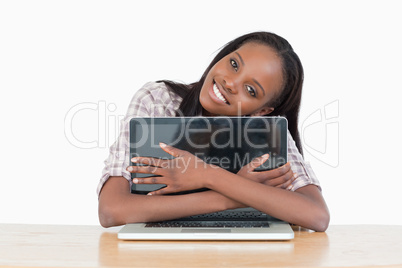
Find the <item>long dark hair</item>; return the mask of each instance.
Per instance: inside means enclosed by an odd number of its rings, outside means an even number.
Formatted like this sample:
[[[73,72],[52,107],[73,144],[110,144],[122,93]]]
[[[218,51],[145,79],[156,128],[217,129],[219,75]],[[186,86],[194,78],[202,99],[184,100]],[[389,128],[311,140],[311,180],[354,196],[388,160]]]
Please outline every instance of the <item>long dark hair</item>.
[[[176,115],[195,116],[202,114],[202,107],[199,98],[200,92],[206,77],[212,67],[225,56],[233,52],[246,43],[256,43],[268,46],[273,49],[282,61],[283,79],[281,94],[268,104],[275,109],[269,116],[283,116],[287,118],[289,130],[293,138],[300,153],[303,154],[302,146],[298,129],[298,119],[301,101],[303,81],[304,77],[303,67],[299,58],[287,40],[275,34],[267,32],[254,32],[239,37],[226,44],[215,57],[205,71],[199,81],[191,84],[182,84],[167,80],[158,81],[166,84],[170,91],[178,95],[183,99],[179,107],[179,111]]]

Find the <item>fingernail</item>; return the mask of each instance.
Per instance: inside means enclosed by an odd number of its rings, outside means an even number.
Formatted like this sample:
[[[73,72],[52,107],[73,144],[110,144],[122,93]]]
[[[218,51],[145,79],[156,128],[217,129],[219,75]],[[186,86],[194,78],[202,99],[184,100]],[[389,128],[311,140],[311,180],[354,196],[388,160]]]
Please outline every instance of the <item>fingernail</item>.
[[[152,193],[148,193],[147,195],[152,196]]]
[[[296,173],[295,172],[293,176],[295,179],[298,178],[298,174]]]
[[[261,156],[263,159],[264,157],[264,159],[269,157],[269,154],[265,154]]]
[[[137,158],[133,158],[130,160],[134,163],[138,161],[138,159]]]
[[[130,166],[126,169],[130,172],[132,172],[134,170],[132,166]]]
[[[161,147],[166,147],[167,145],[165,143],[161,142],[159,143]]]
[[[140,181],[136,178],[134,178],[133,181],[134,184],[136,184]]]

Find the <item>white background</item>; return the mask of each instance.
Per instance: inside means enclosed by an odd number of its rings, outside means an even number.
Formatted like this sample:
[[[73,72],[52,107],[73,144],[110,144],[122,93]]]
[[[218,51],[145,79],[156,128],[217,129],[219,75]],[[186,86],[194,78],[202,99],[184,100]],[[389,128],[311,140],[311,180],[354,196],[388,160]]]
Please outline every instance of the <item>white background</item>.
[[[109,147],[116,136],[117,122],[124,113],[134,92],[149,80],[168,79],[193,82],[199,78],[219,48],[237,36],[256,30],[272,31],[284,37],[291,43],[303,62],[305,70],[305,83],[301,114],[300,126],[305,144],[305,158],[310,161],[322,184],[323,192],[331,211],[331,224],[402,224],[400,182],[401,129],[399,125],[400,107],[402,47],[400,5],[397,1],[203,1],[192,1],[0,1],[0,48],[1,130],[0,223],[98,224],[96,188]]]

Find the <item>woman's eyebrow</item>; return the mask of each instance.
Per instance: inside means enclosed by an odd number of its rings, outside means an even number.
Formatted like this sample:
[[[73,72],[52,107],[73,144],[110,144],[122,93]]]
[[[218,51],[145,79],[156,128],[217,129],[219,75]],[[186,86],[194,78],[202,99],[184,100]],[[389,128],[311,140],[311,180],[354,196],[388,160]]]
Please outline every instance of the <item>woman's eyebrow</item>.
[[[263,87],[261,85],[257,80],[253,79],[254,82],[260,87],[262,91],[264,96],[265,96],[265,91]]]
[[[262,91],[264,96],[265,96],[265,91],[263,87],[261,85],[257,80],[253,79],[254,82],[260,87]],[[238,52],[235,52],[235,53],[239,58],[243,66],[244,65],[245,65],[243,60],[241,56]]]
[[[235,53],[239,58],[243,66],[244,65],[245,65],[243,60],[239,53],[237,52],[235,52]]]

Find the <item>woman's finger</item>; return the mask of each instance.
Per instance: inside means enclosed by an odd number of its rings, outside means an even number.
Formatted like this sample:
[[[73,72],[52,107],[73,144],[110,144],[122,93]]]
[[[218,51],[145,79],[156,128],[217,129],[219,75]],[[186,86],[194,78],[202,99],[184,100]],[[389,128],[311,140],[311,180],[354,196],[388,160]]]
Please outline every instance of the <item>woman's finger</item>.
[[[158,167],[154,166],[130,166],[126,169],[131,173],[144,173],[149,174],[164,175],[161,173],[163,173],[162,169]]]
[[[165,184],[163,177],[157,176],[153,176],[153,177],[135,178],[131,181],[135,184]]]
[[[261,174],[264,176],[266,180],[270,180],[275,179],[281,177],[290,171],[291,171],[290,163],[289,162],[284,165],[278,168],[271,170],[264,171],[260,172],[264,174]]]
[[[186,154],[187,152],[188,151],[181,150],[171,146],[161,142],[159,144],[162,149],[169,154],[177,158],[178,157],[180,157]]]
[[[293,177],[292,175],[291,179],[287,180],[286,182],[282,184],[277,186],[277,187],[289,190],[288,188],[290,188],[295,180],[298,178],[298,174],[294,173],[293,172]]]
[[[243,168],[246,168],[248,172],[250,172],[254,171],[257,167],[261,166],[264,162],[268,160],[269,156],[269,154],[265,154],[259,157],[254,158],[250,163],[246,164]]]
[[[268,185],[277,187],[281,185],[282,185],[287,182],[293,178],[293,172],[290,168],[286,173],[277,177],[272,178],[268,179],[266,179],[264,183]]]
[[[142,164],[152,166],[159,167],[163,167],[167,160],[162,159],[158,158],[148,157],[134,157],[130,160],[134,163]]]
[[[150,192],[146,195],[163,195],[168,194],[176,192],[172,190],[171,187],[167,186],[168,187],[165,187],[156,191]]]
[[[293,178],[289,185],[285,188],[284,189],[291,191],[293,188],[293,182],[298,178],[298,174],[295,173],[294,176],[294,180]]]

